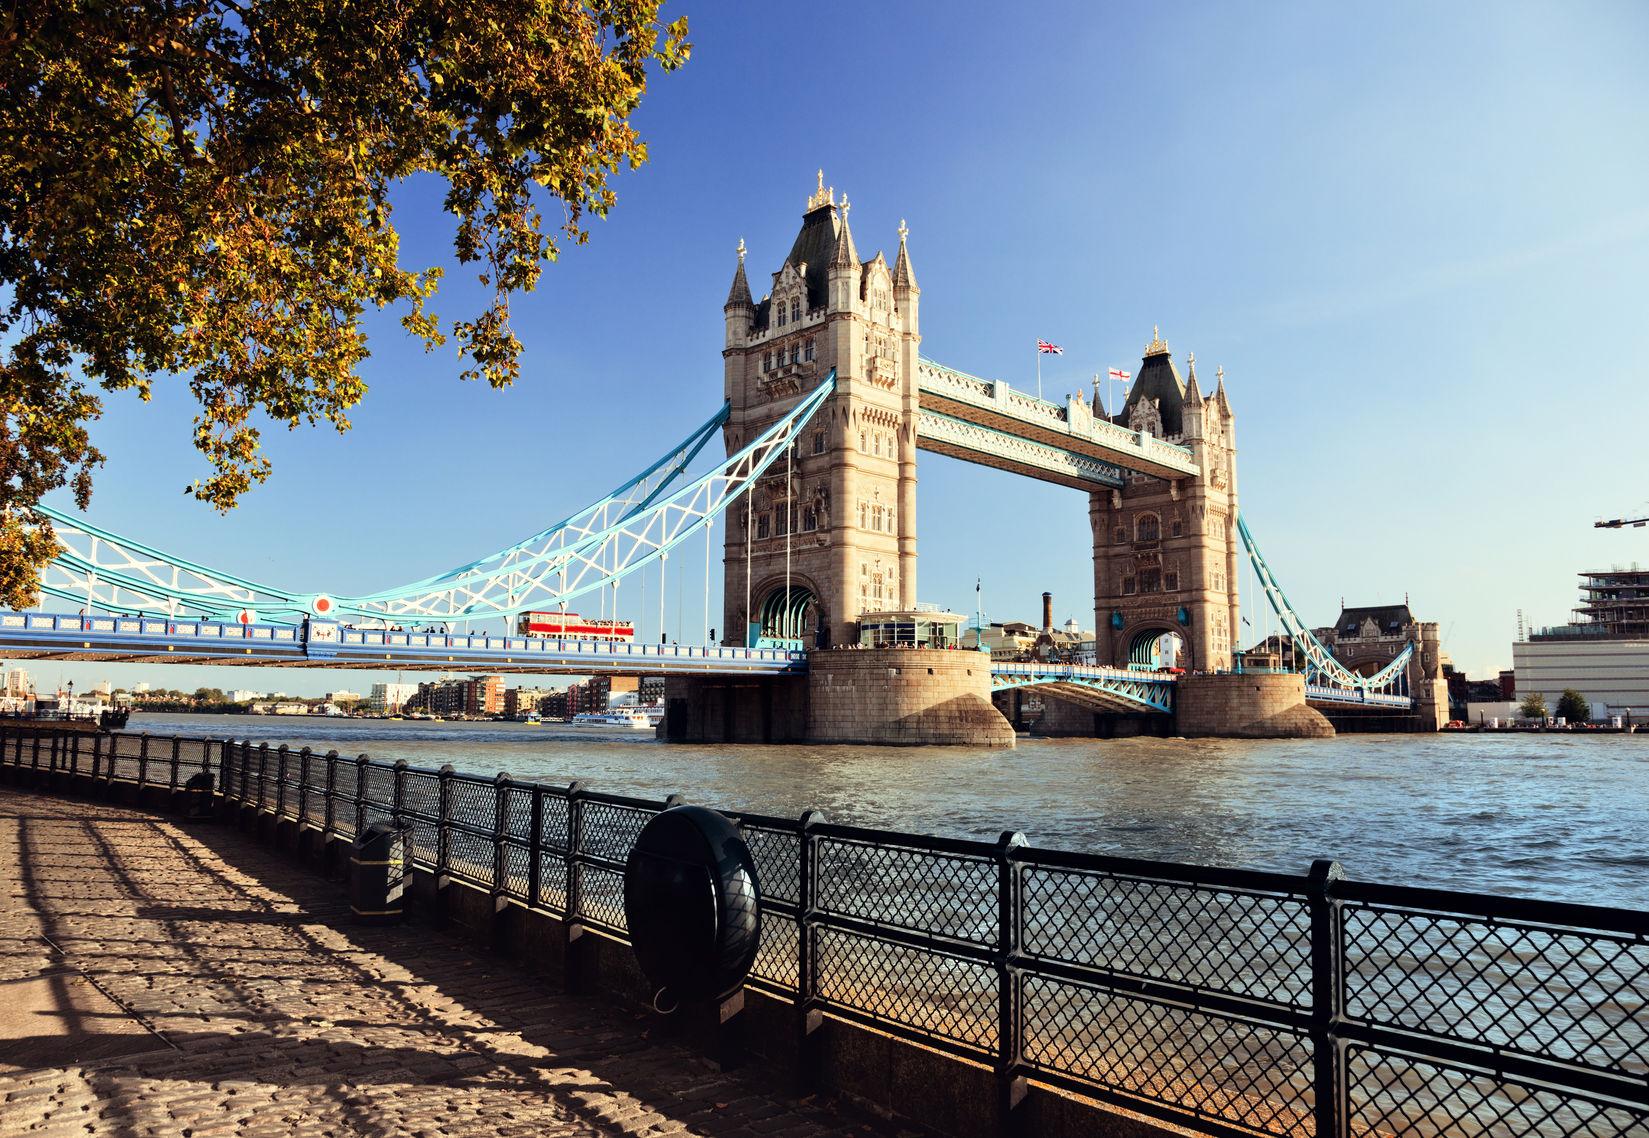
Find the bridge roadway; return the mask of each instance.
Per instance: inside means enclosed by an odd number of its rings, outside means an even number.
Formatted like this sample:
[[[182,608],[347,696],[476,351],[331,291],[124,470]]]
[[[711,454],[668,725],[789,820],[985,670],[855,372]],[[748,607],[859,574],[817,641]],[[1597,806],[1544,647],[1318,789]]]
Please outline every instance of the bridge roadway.
[[[799,675],[808,671],[806,652],[792,649],[629,643],[513,637],[492,634],[359,629],[327,622],[311,622],[307,639],[301,626],[97,615],[0,612],[0,655],[14,659],[49,659],[101,662],[490,673],[592,675],[602,674]],[[992,662],[992,691],[1032,687],[1096,710],[1120,713],[1172,713],[1176,676],[1099,665]],[[1407,708],[1413,704],[1408,696],[1352,691],[1312,684],[1306,689],[1309,703]]]

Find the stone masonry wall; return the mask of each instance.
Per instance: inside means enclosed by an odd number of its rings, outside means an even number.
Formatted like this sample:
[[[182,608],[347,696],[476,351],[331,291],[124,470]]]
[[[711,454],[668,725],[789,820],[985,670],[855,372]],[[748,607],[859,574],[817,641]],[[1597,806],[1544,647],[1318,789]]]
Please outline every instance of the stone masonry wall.
[[[807,737],[810,742],[958,745],[1012,747],[1016,743],[1013,728],[991,702],[989,660],[981,653],[958,650],[892,648],[821,650],[809,653]]]
[[[1181,676],[1175,697],[1178,734],[1188,737],[1287,738],[1332,737],[1336,731],[1323,715],[1306,704],[1303,676],[1295,674],[1222,673]]]

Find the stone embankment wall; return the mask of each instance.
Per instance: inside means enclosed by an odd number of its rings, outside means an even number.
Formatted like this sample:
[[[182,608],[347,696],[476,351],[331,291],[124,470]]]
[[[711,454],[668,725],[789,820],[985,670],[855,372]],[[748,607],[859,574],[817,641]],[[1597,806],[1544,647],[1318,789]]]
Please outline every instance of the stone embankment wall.
[[[1014,729],[991,702],[989,658],[982,653],[959,650],[890,648],[821,650],[809,653],[808,741],[821,743],[920,744],[1014,747]]]
[[[1297,674],[1226,673],[1181,676],[1175,698],[1178,734],[1188,737],[1284,738],[1332,737],[1336,732],[1326,717],[1306,704],[1304,678]]]

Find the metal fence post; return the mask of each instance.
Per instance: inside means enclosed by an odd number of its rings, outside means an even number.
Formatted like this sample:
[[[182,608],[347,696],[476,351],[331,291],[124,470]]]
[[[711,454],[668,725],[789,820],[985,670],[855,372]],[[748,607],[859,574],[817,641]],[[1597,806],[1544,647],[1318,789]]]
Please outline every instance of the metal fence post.
[[[1331,895],[1332,884],[1345,878],[1339,862],[1321,858],[1313,862],[1308,879],[1308,907],[1310,919],[1312,975],[1311,1041],[1313,1054],[1315,1138],[1345,1138],[1348,1132],[1345,1043],[1336,1031],[1343,1020],[1345,1004],[1344,927],[1342,903]]]
[[[510,791],[512,781],[507,773],[499,771],[494,780],[493,859],[493,878],[492,887],[496,901],[507,893],[507,854],[506,839],[509,823]]]
[[[800,814],[798,825],[797,951],[797,989],[794,1009],[796,1032],[796,1080],[799,1090],[811,1091],[819,1069],[819,1030],[823,1020],[822,1010],[817,1006],[817,951],[815,923],[817,911],[817,850],[818,836],[813,828],[827,820],[820,811],[809,809]]]
[[[996,1067],[999,1131],[1010,1133],[1013,1113],[1026,1096],[1027,1083],[1022,1066],[1023,1038],[1021,987],[1022,975],[1018,960],[1022,931],[1021,884],[1022,866],[1014,859],[1014,852],[1028,843],[1023,832],[1005,831],[999,839],[994,854],[998,875],[998,932],[995,965],[998,984],[998,1050]]]
[[[58,760],[59,742],[61,737],[59,733],[53,732],[50,737],[48,752],[48,775],[55,775],[58,768]]]
[[[299,765],[297,819],[300,828],[306,824],[308,815],[309,783],[311,773],[313,753],[311,747],[305,746],[299,750]]]
[[[268,743],[264,742],[259,745],[257,810],[262,812],[266,804],[269,748]]]
[[[367,754],[361,752],[356,761],[355,822],[354,830],[355,838],[359,842],[364,831],[368,783],[368,770],[370,761]]]
[[[150,736],[146,731],[140,737],[140,742],[138,762],[138,776],[137,783],[140,790],[147,786],[147,782]]]
[[[32,734],[31,745],[31,769],[38,770],[40,763],[40,734],[36,732]]]
[[[280,744],[277,749],[277,758],[274,815],[278,819],[284,815],[287,797],[287,786],[289,775],[289,747],[285,744]]]
[[[78,733],[70,739],[70,775],[77,779],[79,775],[79,763],[81,747],[81,737]]]
[[[325,755],[326,769],[323,834],[330,839],[335,833],[336,768],[339,758],[337,750],[333,749]]]
[[[181,737],[173,736],[170,759],[169,790],[175,793],[179,786]]]
[[[542,840],[541,835],[543,811],[543,793],[541,787],[535,784],[531,787],[530,812],[530,831],[528,841],[529,862],[528,871],[527,898],[529,906],[536,907],[540,905],[542,879],[540,861],[542,853]]]
[[[566,888],[566,910],[563,922],[563,983],[568,990],[576,989],[580,982],[579,970],[576,965],[575,944],[582,935],[583,929],[579,918],[582,891],[581,870],[581,851],[583,831],[583,783],[573,780],[567,791],[568,813],[567,846],[564,857]]]
[[[102,747],[102,733],[93,736],[91,779],[95,785],[101,771]]]
[[[396,760],[393,766],[392,819],[399,826],[405,807],[405,782],[408,765],[405,760]]]
[[[439,769],[438,781],[435,871],[438,889],[443,885],[450,868],[451,787],[454,769],[449,763]],[[397,763],[397,776],[398,784],[402,774]],[[401,802],[397,796],[397,810]]]

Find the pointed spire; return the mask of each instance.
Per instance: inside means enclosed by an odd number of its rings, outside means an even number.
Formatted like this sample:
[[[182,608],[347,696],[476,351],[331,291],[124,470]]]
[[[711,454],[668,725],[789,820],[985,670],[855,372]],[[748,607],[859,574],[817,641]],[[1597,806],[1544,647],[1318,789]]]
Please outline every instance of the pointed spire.
[[[1200,405],[1203,401],[1197,381],[1195,370],[1195,358],[1194,353],[1190,353],[1188,359],[1188,375],[1185,388],[1185,400],[1187,404],[1195,404]]]
[[[737,247],[738,265],[724,309],[729,309],[737,307],[753,308],[752,297],[744,268],[746,249],[742,236]]]
[[[1229,413],[1230,407],[1225,388],[1223,366],[1216,368],[1217,380],[1217,389],[1214,397],[1224,412]]]
[[[893,276],[893,286],[896,291],[920,291],[914,276],[907,249],[906,241],[909,230],[902,218],[898,231],[899,237],[899,246]]]
[[[837,230],[835,250],[831,262],[831,268],[845,267],[858,268],[859,264],[849,225],[848,217],[850,209],[850,204],[845,193],[839,207],[839,225]]]
[[[1093,377],[1093,384],[1092,413],[1096,418],[1104,416],[1105,412],[1101,398],[1099,374],[1095,373]]]

